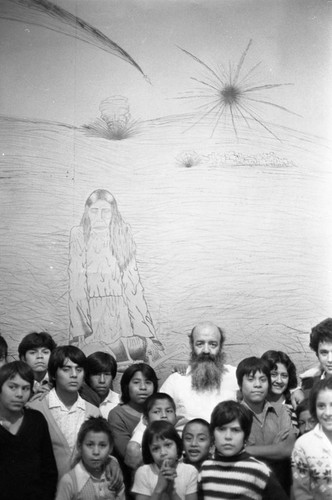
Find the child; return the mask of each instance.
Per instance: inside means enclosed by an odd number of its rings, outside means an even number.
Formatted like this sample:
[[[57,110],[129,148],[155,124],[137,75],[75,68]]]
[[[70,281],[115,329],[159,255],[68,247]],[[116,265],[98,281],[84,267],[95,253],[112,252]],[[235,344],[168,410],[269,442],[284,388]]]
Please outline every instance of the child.
[[[286,492],[289,492],[291,481],[291,470],[290,459],[296,436],[296,431],[292,425],[290,415],[286,408],[282,405],[275,406],[267,401],[267,397],[270,387],[270,365],[263,359],[255,357],[250,357],[241,361],[237,367],[236,374],[240,390],[242,394],[243,400],[242,404],[249,409],[253,417],[253,422],[248,441],[247,452],[251,455],[260,459],[267,463],[275,473],[279,481],[283,486]]]
[[[158,381],[156,373],[148,364],[142,363],[138,363],[130,366],[126,369],[122,376],[120,384],[121,390],[121,403],[111,410],[108,417],[108,421],[112,428],[114,439],[114,454],[119,461],[124,476],[125,484],[128,492],[131,485],[131,475],[132,471],[125,465],[124,460],[127,446],[133,431],[137,425],[141,417],[143,409],[143,405],[148,396],[158,391]]]
[[[51,352],[55,349],[56,345],[50,334],[46,332],[32,332],[23,338],[18,347],[18,352],[20,360],[25,362],[29,365],[33,372],[35,381],[34,383],[33,392],[36,393],[48,392],[53,386],[49,383],[48,374],[48,364]]]
[[[203,500],[222,499],[230,499],[281,500],[287,500],[287,496],[269,468],[265,464],[250,456],[245,450],[245,445],[250,433],[253,416],[242,404],[232,401],[225,401],[217,405],[212,412],[210,426],[215,446],[215,452],[214,457],[203,462],[199,478]]]
[[[4,338],[0,334],[0,368],[7,363],[8,350],[8,346],[7,343]]]
[[[83,383],[86,358],[83,352],[78,348],[74,346],[61,346],[52,351],[49,361],[48,371],[50,381],[56,386],[41,399],[29,402],[29,407],[33,408],[42,412],[48,422],[54,453],[58,468],[59,478],[65,473],[69,471],[71,462],[75,452],[75,446],[78,432],[83,422],[91,416],[100,416],[99,409],[84,400],[80,397],[78,392]]]
[[[309,401],[310,400],[306,399],[303,401],[297,406],[296,411],[296,415],[298,420],[299,434],[302,435],[308,432],[314,428],[317,423],[316,419],[311,415],[309,407]]]
[[[120,384],[121,388],[121,403],[111,410],[108,417],[114,436],[114,447],[118,458],[123,460],[125,455],[127,445],[129,441],[133,431],[137,425],[141,417],[145,400],[152,394],[158,391],[158,380],[155,372],[150,366],[144,363],[138,363],[132,365],[126,369],[122,376]]]
[[[199,471],[204,460],[208,458],[211,450],[212,442],[209,423],[206,420],[199,418],[188,421],[183,430],[182,436],[184,452],[184,462],[193,465]]]
[[[25,362],[15,361],[0,367],[0,470],[1,500],[54,500],[57,478],[57,470],[46,420],[40,412],[30,409],[26,409],[25,405],[30,396],[34,380],[33,372]]]
[[[65,474],[61,479],[58,488],[56,500],[75,500],[78,498],[81,500],[95,500],[99,499],[110,500],[125,500],[123,481],[117,486],[112,480],[107,477],[106,467],[112,459],[111,454],[113,447],[113,438],[111,429],[107,421],[101,417],[91,417],[83,423],[78,434],[77,445],[78,454],[75,461],[76,464],[69,473]],[[112,460],[116,463],[115,459]]]
[[[166,420],[175,426],[176,420],[176,410],[174,400],[168,394],[157,392],[147,398],[143,406],[143,415],[140,421],[134,430],[126,449],[125,460],[125,464],[136,471],[136,468],[143,463],[141,447],[143,435],[146,428],[149,425],[154,421],[161,420]]]
[[[287,354],[281,351],[269,350],[262,355],[261,358],[269,362],[271,369],[270,375],[271,379],[271,389],[269,392],[267,399],[274,404],[284,404],[290,413],[292,423],[296,430],[298,429],[297,417],[291,401],[291,395],[290,390],[297,389],[297,382],[296,367]]]
[[[318,423],[312,430],[299,437],[295,444],[292,455],[293,477],[293,492],[295,500],[300,500],[305,499],[326,500],[332,498],[332,377],[327,377],[316,384],[311,391],[309,403],[312,416],[317,419]]]
[[[326,377],[332,376],[332,318],[327,318],[311,329],[310,340],[309,346],[315,353],[319,362],[319,366],[308,370],[299,377],[302,379],[302,389],[304,392],[305,397],[309,397],[309,393],[315,382]]]
[[[99,402],[98,406],[103,417],[107,420],[110,410],[119,404],[120,399],[118,394],[112,390],[112,385],[117,373],[117,364],[115,358],[109,354],[104,352],[95,352],[87,357],[85,380],[87,385],[99,396]],[[89,401],[89,399],[85,397],[85,391],[80,395]]]
[[[137,500],[161,500],[166,498],[170,500],[197,500],[197,470],[191,465],[178,462],[182,454],[182,441],[175,428],[170,422],[162,420],[154,422],[145,430],[142,443],[143,459],[145,464],[136,471],[134,483],[132,490]]]

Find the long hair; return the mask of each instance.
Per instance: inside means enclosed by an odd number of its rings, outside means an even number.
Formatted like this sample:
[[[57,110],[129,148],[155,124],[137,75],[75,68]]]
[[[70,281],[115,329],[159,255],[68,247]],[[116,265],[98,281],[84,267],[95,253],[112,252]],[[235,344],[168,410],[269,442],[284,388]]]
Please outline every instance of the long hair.
[[[85,209],[80,224],[83,230],[84,239],[86,246],[89,240],[91,231],[91,224],[89,214],[89,208],[95,203],[100,200],[106,201],[110,206],[112,210],[112,215],[109,227],[109,246],[112,253],[116,258],[121,270],[125,270],[131,260],[135,255],[136,247],[131,232],[130,226],[123,221],[117,206],[116,200],[110,192],[104,189],[97,189],[90,194],[85,203]]]
[[[158,391],[158,379],[156,374],[153,368],[149,365],[145,363],[134,363],[127,368],[124,372],[121,379],[120,383],[121,391],[121,400],[124,405],[130,402],[129,388],[129,384],[134,375],[138,372],[141,372],[145,378],[153,383],[153,394]]]

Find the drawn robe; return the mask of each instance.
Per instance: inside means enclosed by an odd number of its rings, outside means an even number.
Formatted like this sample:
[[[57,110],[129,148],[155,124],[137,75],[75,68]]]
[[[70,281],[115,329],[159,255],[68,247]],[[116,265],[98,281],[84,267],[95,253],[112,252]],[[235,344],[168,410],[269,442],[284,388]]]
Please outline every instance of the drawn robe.
[[[72,228],[70,239],[69,278],[70,343],[78,342],[79,344],[100,341],[108,344],[111,348],[120,338],[136,336],[155,339],[154,329],[144,296],[135,258],[134,256],[126,267],[122,269],[110,246],[110,237],[108,231],[97,232],[91,231],[89,241],[85,244],[82,226]]]

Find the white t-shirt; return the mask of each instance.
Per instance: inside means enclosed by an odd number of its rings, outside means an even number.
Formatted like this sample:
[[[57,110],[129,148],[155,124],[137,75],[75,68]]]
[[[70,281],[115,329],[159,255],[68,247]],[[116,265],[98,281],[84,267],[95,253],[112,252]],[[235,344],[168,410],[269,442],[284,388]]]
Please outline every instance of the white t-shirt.
[[[194,466],[179,462],[176,469],[177,475],[174,481],[175,490],[181,500],[185,500],[185,496],[197,492],[197,486],[198,472]],[[155,463],[141,466],[137,469],[132,490],[133,493],[142,495],[151,496],[157,484],[158,479],[159,469]]]
[[[119,404],[120,400],[120,395],[115,392],[111,390],[110,390],[107,396],[103,402],[99,405],[99,409],[101,413],[101,414],[107,421],[109,412],[116,406]]]
[[[229,400],[236,400],[237,396],[238,386],[236,376],[236,368],[230,365],[224,365],[224,370],[219,390],[215,389],[199,392],[191,387],[192,379],[189,367],[185,376],[178,373],[171,374],[165,381],[159,392],[164,392],[170,395],[173,399],[175,403],[177,417],[180,419],[179,424],[194,418],[202,418],[210,422],[211,413],[216,405],[222,401]],[[179,427],[177,423],[176,427]]]

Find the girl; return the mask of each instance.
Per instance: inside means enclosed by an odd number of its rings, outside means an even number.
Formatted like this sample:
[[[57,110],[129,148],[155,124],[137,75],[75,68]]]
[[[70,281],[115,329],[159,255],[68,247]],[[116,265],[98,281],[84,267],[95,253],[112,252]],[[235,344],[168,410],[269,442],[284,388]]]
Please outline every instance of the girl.
[[[293,426],[298,430],[298,423],[296,414],[291,401],[290,390],[297,388],[297,382],[296,367],[287,354],[281,351],[270,350],[261,355],[262,359],[268,361],[271,367],[271,388],[267,399],[272,403],[280,404],[284,404],[287,408],[289,410]]]
[[[203,461],[209,457],[211,449],[212,443],[209,424],[206,420],[198,418],[189,421],[185,426],[182,434],[184,453],[184,463],[192,464],[199,471]]]
[[[174,427],[170,422],[163,420],[152,422],[150,426],[146,429],[143,436],[142,447],[143,459],[145,464],[136,471],[134,483],[132,491],[136,496],[136,500],[158,500],[162,499],[175,500],[197,500],[197,470],[191,465],[178,462],[182,454],[182,441]]]
[[[299,437],[295,444],[292,456],[293,476],[293,491],[295,500],[326,500],[332,498],[332,378],[328,377],[318,382],[312,389],[309,402],[310,412],[313,417],[317,419],[318,423],[312,430]]]
[[[114,438],[114,453],[120,464],[125,480],[125,484],[128,492],[130,490],[132,471],[125,465],[124,460],[127,446],[134,430],[140,420],[143,409],[143,405],[148,396],[158,391],[158,380],[155,371],[148,365],[144,363],[138,363],[132,365],[126,369],[122,376],[120,384],[121,390],[121,403],[111,410],[108,416],[108,421],[112,429]]]
[[[143,410],[143,404],[148,397],[158,391],[158,380],[155,371],[148,365],[144,363],[138,363],[132,365],[126,369],[122,376],[120,384],[121,390],[121,403],[111,410],[109,414],[108,419],[114,434],[114,446],[116,455],[120,460],[124,458],[127,445],[134,429],[140,420]]]
[[[101,417],[92,417],[83,423],[80,429],[77,440],[77,446],[78,454],[75,461],[76,464],[69,473],[67,473],[61,478],[56,496],[56,500],[96,500],[100,499],[107,500],[125,500],[124,489],[123,481],[117,481],[109,476],[110,467],[108,467],[112,460],[112,471],[113,473],[116,462],[110,455],[113,448],[113,439],[111,429],[109,425],[105,419]]]
[[[204,500],[221,499],[238,499],[253,498],[257,500],[288,500],[287,496],[272,472],[266,465],[245,452],[245,445],[250,433],[253,419],[253,415],[244,405],[234,401],[224,401],[216,406],[212,412],[210,427],[215,446],[214,457],[203,462],[200,474],[201,495]]]

